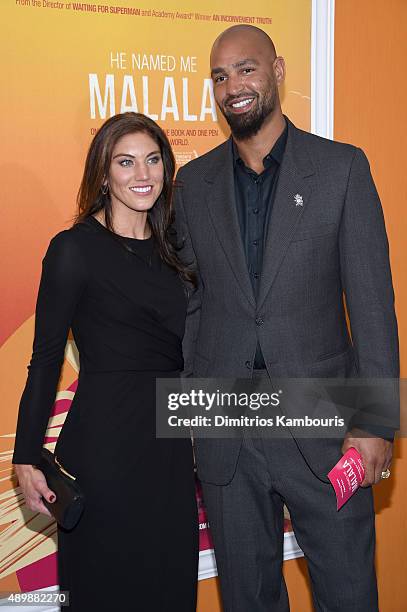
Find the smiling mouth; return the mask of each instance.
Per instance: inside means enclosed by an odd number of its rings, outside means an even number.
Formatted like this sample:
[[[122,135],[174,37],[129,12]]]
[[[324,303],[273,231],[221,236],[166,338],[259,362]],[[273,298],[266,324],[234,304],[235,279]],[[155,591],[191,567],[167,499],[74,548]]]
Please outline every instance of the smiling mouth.
[[[243,109],[248,106],[253,102],[254,98],[252,96],[251,98],[247,98],[240,100],[234,102],[229,105],[231,108],[236,109],[238,110]]]
[[[138,194],[142,194],[144,195],[150,193],[152,190],[152,186],[150,185],[146,185],[148,186],[136,187],[130,187],[129,189],[133,192]]]

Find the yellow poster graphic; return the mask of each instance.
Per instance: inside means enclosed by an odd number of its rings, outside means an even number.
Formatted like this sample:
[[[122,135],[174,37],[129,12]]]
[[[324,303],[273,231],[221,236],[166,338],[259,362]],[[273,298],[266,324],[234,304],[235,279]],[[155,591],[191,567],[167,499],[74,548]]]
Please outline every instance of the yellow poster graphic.
[[[93,136],[104,121],[114,114],[130,111],[145,113],[166,131],[179,166],[217,146],[229,136],[229,129],[215,104],[209,69],[209,55],[212,43],[221,32],[232,25],[243,23],[259,26],[270,35],[287,64],[287,78],[280,95],[285,113],[299,127],[310,130],[311,0],[260,0],[256,3],[219,1],[158,0],[156,4],[146,0],[104,0],[100,2],[76,2],[68,0],[2,0],[0,8],[2,35],[0,39],[2,95],[0,99],[2,215],[1,234],[1,268],[2,306],[0,347],[2,414],[0,430],[0,457],[3,465],[0,486],[0,591],[29,591],[54,585],[57,581],[55,568],[56,525],[46,517],[29,512],[13,476],[11,462],[17,413],[32,347],[35,303],[43,256],[52,236],[69,227],[75,214],[75,202],[87,150]],[[75,345],[69,340],[54,411],[49,424],[46,441],[52,449],[75,392],[78,369]]]

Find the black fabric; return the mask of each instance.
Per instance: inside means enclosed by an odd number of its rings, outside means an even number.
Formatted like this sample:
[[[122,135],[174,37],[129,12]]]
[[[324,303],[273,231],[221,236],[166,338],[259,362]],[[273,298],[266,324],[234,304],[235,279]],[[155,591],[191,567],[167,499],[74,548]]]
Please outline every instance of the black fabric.
[[[195,608],[198,550],[197,511],[194,490],[193,458],[190,440],[155,439],[155,378],[178,376],[183,364],[181,345],[186,315],[186,296],[178,274],[161,261],[153,240],[117,239],[94,218],[58,234],[52,241],[45,257],[37,305],[34,349],[27,382],[21,401],[13,462],[38,464],[48,418],[53,404],[68,332],[71,327],[80,355],[80,371],[78,387],[54,451],[66,470],[75,476],[86,500],[84,512],[77,526],[70,532],[58,529],[59,587],[70,592],[71,610],[78,612],[93,610],[109,612],[113,609],[192,612]]]
[[[287,125],[268,154],[263,159],[264,170],[259,174],[245,165],[239,154],[236,144],[232,139],[234,166],[235,194],[239,223],[248,270],[254,293],[257,299],[260,278],[262,271],[264,244],[268,227],[269,218],[272,210],[279,170],[283,159],[287,138]],[[259,343],[257,343],[254,365],[254,369],[262,369],[266,367]]]

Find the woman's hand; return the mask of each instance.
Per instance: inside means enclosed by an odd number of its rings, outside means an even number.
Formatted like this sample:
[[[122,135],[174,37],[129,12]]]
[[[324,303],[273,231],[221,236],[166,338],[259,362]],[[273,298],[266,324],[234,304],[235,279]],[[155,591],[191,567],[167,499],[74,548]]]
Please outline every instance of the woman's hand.
[[[55,493],[50,489],[49,489],[43,473],[38,469],[31,465],[25,464],[16,464],[14,467],[18,480],[20,486],[23,492],[25,498],[26,504],[31,511],[43,513],[48,516],[51,516],[51,514],[42,501],[42,497],[52,504],[56,499]]]

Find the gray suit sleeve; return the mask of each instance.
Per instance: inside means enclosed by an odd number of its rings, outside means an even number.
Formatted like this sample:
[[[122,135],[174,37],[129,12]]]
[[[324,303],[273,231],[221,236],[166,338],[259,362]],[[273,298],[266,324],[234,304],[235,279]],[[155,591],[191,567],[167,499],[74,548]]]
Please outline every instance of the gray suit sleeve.
[[[366,386],[359,397],[359,413],[355,418],[353,426],[358,426],[374,434],[391,439],[398,428],[399,416],[398,388],[399,366],[398,333],[394,305],[394,296],[390,266],[388,243],[381,204],[371,175],[368,161],[362,150],[356,149],[351,165],[344,207],[339,232],[339,238],[341,277],[349,316],[357,369],[360,378],[375,381],[368,392]]]
[[[185,332],[183,341],[184,369],[182,375],[185,377],[193,375],[193,364],[195,351],[195,347],[199,329],[203,286],[198,267],[197,262],[190,235],[183,197],[183,187],[182,170],[180,170],[177,175],[174,199],[175,222],[174,223],[177,234],[179,247],[178,256],[190,269],[195,271],[197,278],[197,286],[189,291],[189,296]]]

